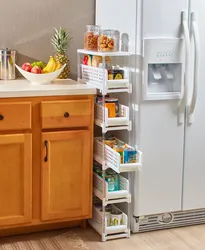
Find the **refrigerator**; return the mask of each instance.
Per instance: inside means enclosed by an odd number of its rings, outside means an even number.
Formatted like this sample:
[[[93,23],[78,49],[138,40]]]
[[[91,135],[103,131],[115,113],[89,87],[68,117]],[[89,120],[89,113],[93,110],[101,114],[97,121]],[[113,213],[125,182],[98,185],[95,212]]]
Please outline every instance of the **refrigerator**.
[[[96,0],[96,24],[100,24],[105,29],[113,29],[118,30],[122,33],[127,33],[129,37],[129,50],[132,54],[132,81],[133,89],[132,96],[133,110],[135,114],[134,133],[135,142],[144,155],[142,172],[136,172],[132,178],[132,232],[139,232],[204,223],[205,219],[205,82],[204,78],[205,52],[205,34],[204,30],[205,20],[205,0],[199,0],[111,0]]]

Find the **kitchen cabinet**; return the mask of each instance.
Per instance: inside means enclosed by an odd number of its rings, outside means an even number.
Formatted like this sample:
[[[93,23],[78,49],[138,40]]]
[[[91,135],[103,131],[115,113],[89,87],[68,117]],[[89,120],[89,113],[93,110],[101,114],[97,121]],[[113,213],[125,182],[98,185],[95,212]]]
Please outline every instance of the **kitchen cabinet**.
[[[83,224],[85,220],[92,217],[92,168],[93,146],[94,102],[93,95],[82,95],[80,96],[51,96],[16,98],[4,98],[0,99],[0,236],[14,234],[53,229]]]
[[[8,134],[4,135],[0,135],[0,227],[4,225],[22,224],[31,222],[31,205],[32,199],[31,192],[32,184],[31,173],[32,167],[31,163],[32,155],[32,138],[31,134]]]
[[[77,131],[55,132],[42,133],[42,188],[42,220],[51,220],[65,218],[71,219],[72,218],[81,218],[90,215],[91,191],[91,167],[92,163],[90,157],[91,153],[91,131],[87,130],[75,130]]]

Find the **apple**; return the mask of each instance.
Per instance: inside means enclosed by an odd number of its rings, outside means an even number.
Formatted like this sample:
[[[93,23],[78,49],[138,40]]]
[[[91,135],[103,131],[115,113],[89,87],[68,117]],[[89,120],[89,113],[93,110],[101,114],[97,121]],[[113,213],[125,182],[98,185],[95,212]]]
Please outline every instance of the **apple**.
[[[32,66],[30,63],[25,63],[22,65],[22,69],[28,72],[31,72]]]
[[[39,66],[35,66],[31,69],[31,73],[40,74],[41,74],[41,68]]]

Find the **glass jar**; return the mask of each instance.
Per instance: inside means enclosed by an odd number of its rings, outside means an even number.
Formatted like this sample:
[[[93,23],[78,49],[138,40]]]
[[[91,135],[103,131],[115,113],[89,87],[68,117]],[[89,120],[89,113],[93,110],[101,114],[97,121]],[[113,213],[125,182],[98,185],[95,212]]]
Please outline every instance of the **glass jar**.
[[[116,51],[116,44],[117,40],[116,42],[115,30],[101,30],[100,35],[98,39],[98,51],[103,52],[112,52]]]
[[[84,35],[84,49],[86,50],[90,50],[97,51],[98,47],[98,39],[100,32],[101,26],[97,25],[87,25],[86,27],[86,31]]]

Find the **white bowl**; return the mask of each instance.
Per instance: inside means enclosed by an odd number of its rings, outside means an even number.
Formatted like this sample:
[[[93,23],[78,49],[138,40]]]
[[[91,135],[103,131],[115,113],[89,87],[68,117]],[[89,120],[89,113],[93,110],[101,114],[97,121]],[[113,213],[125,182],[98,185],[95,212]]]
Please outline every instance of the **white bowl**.
[[[37,74],[28,72],[22,69],[22,68],[15,64],[16,67],[23,76],[29,81],[33,84],[46,84],[50,83],[58,77],[66,65],[65,63],[59,70],[58,70],[54,72],[42,74]]]

